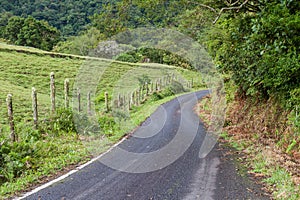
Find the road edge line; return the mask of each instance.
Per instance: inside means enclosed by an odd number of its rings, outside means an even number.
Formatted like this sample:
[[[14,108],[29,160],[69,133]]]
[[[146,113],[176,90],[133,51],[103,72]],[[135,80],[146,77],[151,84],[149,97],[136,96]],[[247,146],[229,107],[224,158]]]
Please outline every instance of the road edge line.
[[[30,191],[25,193],[18,197],[14,197],[13,200],[20,200],[24,199],[29,196],[34,194],[48,187],[65,179],[75,173],[79,171],[93,163],[99,159],[103,156],[108,153],[114,148],[120,144],[128,138],[125,135],[122,139],[111,147],[109,149],[98,156],[83,164],[70,171],[63,175],[59,176],[59,177],[36,188]]]

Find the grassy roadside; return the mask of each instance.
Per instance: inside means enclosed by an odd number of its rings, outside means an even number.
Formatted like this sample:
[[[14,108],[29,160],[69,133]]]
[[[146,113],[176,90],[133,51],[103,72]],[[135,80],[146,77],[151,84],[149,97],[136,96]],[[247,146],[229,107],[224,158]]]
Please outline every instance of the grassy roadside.
[[[35,156],[37,157],[39,153],[39,159],[35,159],[35,157],[26,155],[23,159],[26,159],[27,166],[23,173],[20,177],[16,178],[11,177],[11,180],[0,185],[0,199],[5,199],[18,194],[22,191],[24,191],[49,180],[58,175],[64,171],[74,168],[77,165],[85,162],[90,159],[90,154],[85,148],[80,141],[76,139],[77,137],[75,133],[67,133],[61,136],[56,136],[46,140],[33,142],[29,143],[34,147],[29,149],[35,151]],[[15,160],[10,163],[12,165],[22,165],[22,163]],[[23,143],[19,145],[19,148],[26,148],[28,144]]]
[[[78,68],[83,65],[85,58],[81,58],[68,56],[53,56],[35,49],[29,51],[38,51],[38,53],[32,53],[21,47],[21,50],[14,50],[15,47],[9,46],[9,50],[2,46],[0,49],[0,81],[1,85],[0,90],[0,199],[4,199],[14,195],[54,178],[64,172],[74,168],[78,165],[91,159],[91,149],[87,148],[97,145],[97,154],[101,153],[105,151],[144,120],[161,104],[175,97],[173,93],[168,88],[154,95],[147,97],[147,101],[144,101],[141,106],[133,107],[130,113],[130,118],[133,122],[133,126],[120,126],[116,123],[112,113],[106,113],[102,110],[105,109],[103,95],[104,91],[108,91],[112,95],[118,81],[129,73],[136,70],[137,66],[149,72],[149,68],[160,72],[154,73],[149,78],[156,78],[167,70],[178,74],[188,80],[194,79],[194,89],[198,89],[202,84],[201,80],[195,72],[169,66],[153,64],[149,64],[150,66],[118,62],[114,62],[110,67],[106,69],[99,84],[96,95],[93,100],[96,102],[98,111],[99,123],[111,122],[108,127],[104,127],[100,136],[103,137],[100,144],[94,139],[95,135],[77,135],[73,123],[73,112],[67,109],[63,109],[63,82],[65,78],[69,78],[72,85],[73,84]],[[9,141],[9,129],[7,125],[6,108],[5,98],[8,93],[12,93],[14,102],[16,130],[19,138],[18,142],[13,143]],[[32,86],[36,87],[38,94],[38,101],[40,120],[39,130],[34,130],[32,127],[30,94]],[[50,106],[49,89],[49,72],[55,71],[57,84],[57,113],[53,116],[49,115]],[[106,60],[97,59],[98,64],[109,62]],[[137,73],[137,77],[143,74]]]
[[[57,157],[48,157],[43,160],[43,163],[47,163],[47,165],[41,165],[37,172],[33,171],[29,171],[21,177],[10,183],[2,185],[0,188],[0,198],[7,198],[12,195],[20,195],[22,191],[26,191],[39,185],[45,182],[47,182],[68,171],[75,168],[75,167],[88,161],[92,158],[90,152],[87,148],[87,146],[93,146],[95,141],[92,139],[87,142],[83,145],[82,141],[78,140],[77,133],[69,133],[58,138],[56,137],[49,142],[55,146],[47,146],[42,148],[49,148],[48,150],[55,148],[58,148],[55,150],[62,152],[58,154],[58,157],[54,151],[53,154]],[[175,95],[171,95],[159,100],[155,99],[153,100],[150,96],[148,101],[145,101],[141,107],[136,108],[133,112],[130,119],[138,124],[140,124],[155,111],[160,105],[169,101],[179,95],[179,94]],[[97,145],[97,153],[100,154],[106,151],[113,145],[120,140],[125,136],[133,130],[128,131],[128,129],[119,129],[113,137],[103,138],[100,144],[96,139]],[[40,149],[41,152],[44,152],[45,150]],[[59,139],[59,142],[53,141]],[[61,153],[63,152],[68,152],[67,154]],[[200,88],[194,89],[199,90]]]
[[[285,160],[285,162],[289,162],[286,157],[282,157],[282,155],[274,153],[271,147],[267,144],[262,143],[258,142],[258,138],[254,139],[250,139],[241,135],[237,136],[238,135],[229,134],[227,127],[234,127],[236,128],[240,126],[240,124],[225,124],[224,130],[220,137],[219,141],[235,149],[243,154],[243,163],[246,163],[248,173],[260,178],[267,189],[271,192],[274,199],[287,200],[296,200],[300,198],[300,194],[299,173],[298,175],[294,173],[290,170],[289,166],[280,164],[280,160]],[[197,111],[200,117],[205,123],[208,127],[210,121],[211,104],[209,96],[200,101],[197,107]],[[241,120],[240,123],[244,123]],[[293,164],[292,162],[289,164]]]

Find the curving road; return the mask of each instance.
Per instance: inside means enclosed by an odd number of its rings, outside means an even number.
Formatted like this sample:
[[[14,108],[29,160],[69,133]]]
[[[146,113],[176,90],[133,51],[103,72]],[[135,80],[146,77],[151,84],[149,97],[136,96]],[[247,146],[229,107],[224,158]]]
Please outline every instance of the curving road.
[[[228,150],[217,144],[207,157],[199,159],[199,150],[206,134],[204,127],[192,109],[196,102],[196,99],[202,97],[208,93],[208,91],[200,91],[196,93],[185,95],[164,104],[129,137],[112,150],[94,162],[81,169],[77,172],[54,184],[24,198],[29,200],[33,199],[52,200],[68,199],[73,200],[103,200],[122,200],[126,199],[135,200],[158,200],[165,199],[169,200],[184,199],[199,199],[203,200],[216,199],[270,199],[264,195],[259,186],[246,176],[239,175],[233,156],[228,155]],[[198,98],[192,98],[194,94]]]

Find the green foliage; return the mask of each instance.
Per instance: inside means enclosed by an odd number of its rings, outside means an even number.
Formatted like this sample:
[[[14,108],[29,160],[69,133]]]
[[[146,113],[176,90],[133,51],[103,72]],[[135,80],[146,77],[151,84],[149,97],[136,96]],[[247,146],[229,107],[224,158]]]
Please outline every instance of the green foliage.
[[[116,60],[120,61],[125,62],[137,63],[139,60],[140,59],[136,59],[133,55],[126,53],[121,53],[121,54],[117,56]]]
[[[75,164],[86,159],[88,157],[88,153],[80,142],[76,138],[74,134],[70,134],[58,137],[44,137],[37,141],[21,141],[14,143],[5,142],[4,144],[0,146],[0,160],[1,158],[0,167],[0,199],[4,198],[16,191],[26,188],[30,184],[36,182],[41,177],[49,176],[49,174],[53,174],[55,171],[60,170],[71,164]]]
[[[83,31],[79,36],[75,37],[70,37],[65,41],[61,41],[54,47],[53,51],[56,52],[66,53],[71,54],[87,56],[91,50],[93,50],[104,37],[100,32],[100,31],[93,27],[86,31]]]
[[[81,31],[85,29],[85,28],[90,22],[89,16],[90,16],[96,13],[101,13],[103,5],[104,4],[112,1],[102,0],[65,0],[55,1],[41,0],[37,1],[27,0],[18,1],[2,0],[0,3],[0,13],[9,12],[13,14],[13,15],[25,17],[32,16],[39,20],[44,20],[48,22],[53,26],[60,30],[63,36],[69,36],[78,34]]]
[[[151,95],[150,100],[151,101],[157,101],[163,99],[163,97],[159,92],[155,92]]]
[[[140,86],[144,86],[146,83],[149,84],[151,83],[151,79],[150,78],[147,74],[144,74],[140,77],[138,77],[139,84]]]
[[[155,27],[164,27],[177,26],[177,22],[175,19],[176,17],[185,12],[186,9],[194,7],[193,5],[188,3],[184,0],[174,0],[164,1],[160,0],[150,1],[145,1],[135,0],[131,1],[125,0],[127,1],[121,1],[111,2],[103,7],[103,12],[96,14],[91,17],[92,25],[102,32],[106,37],[110,37],[125,30],[140,27],[154,26]]]
[[[6,27],[10,18],[14,16],[10,13],[8,12],[2,12],[4,13],[0,13],[0,37],[3,37],[5,31],[5,27]]]
[[[171,85],[167,86],[165,89],[163,89],[161,93],[157,94],[158,95],[158,99],[163,99],[163,98],[171,96],[182,93],[187,92],[187,91],[182,84],[176,81],[172,81]]]
[[[113,136],[116,131],[118,128],[118,126],[113,116],[109,114],[104,114],[104,115],[100,117],[98,121],[100,126],[101,132],[102,133],[106,134],[105,135],[109,137]]]
[[[11,181],[15,178],[20,176],[24,170],[29,169],[32,165],[31,161],[34,153],[34,149],[26,142],[10,143],[6,142],[1,146],[0,151],[0,156],[1,154],[0,161],[1,159],[0,166],[0,171],[3,175],[5,179]]]
[[[162,64],[171,65],[184,68],[187,69],[193,69],[193,68],[189,62],[183,58],[177,55],[167,51],[159,49],[147,48],[139,48],[139,49],[120,54],[116,59],[116,60],[120,61],[136,63],[139,62],[147,62],[147,60],[152,63],[158,63]]]
[[[51,121],[49,122],[51,123],[50,127],[52,127],[54,132],[60,133],[61,132],[76,132],[76,129],[73,118],[74,113],[73,112],[70,108],[60,108],[56,110],[56,112],[55,116],[53,116]]]
[[[214,13],[210,10],[209,9],[205,9],[202,7],[196,6],[192,9],[187,10],[182,14],[175,18],[178,20],[178,30],[183,33],[184,33],[193,38],[196,40],[200,40],[203,36],[205,29],[212,26],[212,21],[213,21],[215,17]],[[214,8],[217,5],[213,5]],[[214,4],[216,4],[215,1]]]
[[[28,46],[39,48],[45,50],[51,50],[55,44],[59,41],[60,34],[56,28],[52,27],[46,22],[37,20],[32,17],[24,18],[14,16],[10,18],[7,23],[3,32],[3,37],[13,43],[17,45]]]
[[[88,135],[96,134],[100,133],[100,132],[97,120],[94,119],[89,117],[89,115],[83,112],[79,113],[75,113],[74,112],[73,119],[72,123],[76,122],[76,127],[75,125],[76,130],[75,130],[77,134]]]
[[[300,109],[299,104],[298,104],[295,109],[291,112],[289,116],[289,120],[293,126],[294,128],[295,138],[300,138],[299,135],[300,137]],[[300,145],[298,145],[299,146],[300,148]]]
[[[8,129],[3,129],[0,139],[0,189],[0,198],[13,191],[3,189],[8,185],[13,184],[27,176],[35,176],[36,179],[42,176],[48,175],[56,170],[60,170],[70,164],[76,163],[86,158],[89,154],[78,140],[76,134],[70,130],[75,129],[71,119],[72,115],[70,111],[66,109],[60,109],[54,119],[46,122],[40,122],[38,130],[34,130],[30,125],[23,123],[16,123],[16,133],[19,138],[17,142],[9,142],[8,135]],[[23,183],[23,187],[34,180],[25,179]],[[14,191],[19,188],[15,188]]]
[[[216,28],[212,28],[208,33],[209,41],[207,46],[215,57],[221,71],[231,74],[232,78],[239,87],[240,92],[246,95],[251,96],[264,98],[275,97],[284,105],[291,108],[299,103],[299,98],[292,95],[300,86],[300,81],[299,44],[300,40],[298,32],[300,31],[300,19],[299,12],[293,13],[285,4],[277,3],[268,3],[255,14],[242,13],[237,17],[220,20]]]
[[[104,8],[102,13],[96,14],[91,17],[92,21],[92,25],[95,27],[108,38],[116,34],[125,30],[125,24],[127,21],[130,14],[131,10],[127,8],[127,5],[123,6],[122,4],[126,4],[125,1],[120,1],[122,2],[118,2],[115,4],[114,2],[107,4]]]
[[[178,94],[183,93],[188,91],[184,88],[184,87],[180,82],[176,81],[173,80],[170,86],[169,86],[171,91],[172,91],[173,94]]]
[[[295,186],[291,180],[291,176],[287,171],[287,170],[282,168],[274,169],[274,167],[269,167],[272,168],[268,170],[268,171],[270,175],[271,176],[263,181],[270,185],[275,185],[278,187],[278,191],[275,191],[276,199],[291,200],[296,200],[300,198],[299,190],[298,192],[297,190],[297,186]],[[264,166],[265,168],[268,166]]]

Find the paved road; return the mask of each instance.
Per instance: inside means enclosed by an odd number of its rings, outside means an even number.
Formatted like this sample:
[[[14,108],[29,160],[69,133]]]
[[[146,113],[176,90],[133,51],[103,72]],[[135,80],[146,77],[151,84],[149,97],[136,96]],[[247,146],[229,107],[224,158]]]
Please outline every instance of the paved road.
[[[202,123],[198,119],[192,108],[196,102],[190,94],[173,100],[163,105],[139,128],[135,132],[132,136],[125,140],[110,152],[104,155],[100,160],[89,165],[65,179],[26,198],[27,199],[58,200],[62,199],[83,200],[89,199],[94,200],[100,199],[107,200],[123,200],[127,199],[140,200],[158,200],[165,199],[169,200],[184,199],[199,199],[203,200],[216,199],[268,199],[268,197],[264,196],[258,185],[249,180],[247,177],[239,175],[232,156],[227,156],[227,150],[217,144],[208,156],[202,159],[199,158],[199,150],[206,134]],[[201,91],[196,93],[197,98],[200,98],[207,94],[207,91]],[[193,131],[195,122],[197,126],[196,132]]]

